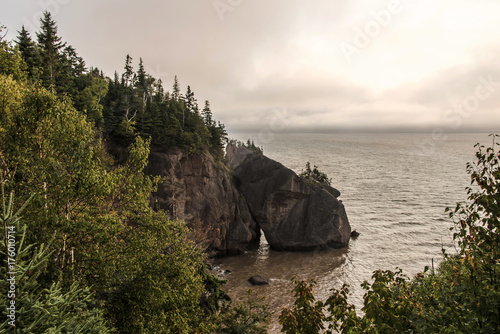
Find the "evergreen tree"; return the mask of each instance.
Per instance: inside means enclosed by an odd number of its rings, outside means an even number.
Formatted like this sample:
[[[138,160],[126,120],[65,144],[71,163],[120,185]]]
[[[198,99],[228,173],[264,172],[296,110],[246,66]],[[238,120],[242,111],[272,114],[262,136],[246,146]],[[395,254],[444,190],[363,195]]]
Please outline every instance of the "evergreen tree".
[[[122,76],[122,84],[124,87],[128,87],[132,85],[133,85],[133,79],[134,75],[132,63],[132,57],[128,54],[127,53],[125,65],[124,67],[125,71]]]
[[[174,81],[172,96],[172,98],[174,101],[178,101],[180,97],[180,88],[177,76],[175,76]]]
[[[28,73],[28,77],[36,81],[38,79],[40,70],[39,68],[41,61],[39,52],[35,43],[31,38],[29,33],[23,25],[21,31],[18,31],[17,45],[22,56],[27,66]]]
[[[114,84],[116,85],[120,84],[119,76],[117,71],[115,71],[114,74]]]
[[[141,56],[139,63],[139,68],[137,74],[137,80],[136,84],[138,88],[140,88],[144,91],[148,90],[147,89],[146,84],[146,74],[143,63],[142,57]]]
[[[158,79],[155,84],[155,102],[158,103],[163,102],[165,98],[165,94],[163,86],[163,83],[161,79]]]
[[[206,126],[209,127],[213,125],[213,116],[210,107],[210,102],[207,100],[206,99],[204,107],[202,111],[202,115],[204,119],[205,123]]]
[[[76,78],[80,77],[86,70],[85,63],[85,61],[77,54],[75,49],[71,46],[68,46],[64,48],[63,54],[69,69],[71,77]]]
[[[74,281],[68,289],[64,289],[59,282],[54,282],[45,290],[39,279],[53,255],[49,245],[42,244],[38,246],[34,244],[25,245],[27,226],[20,223],[20,214],[27,206],[29,199],[17,212],[13,212],[15,207],[12,192],[7,203],[4,194],[4,185],[2,181],[1,187],[2,202],[0,220],[2,238],[5,242],[0,245],[0,254],[3,264],[0,268],[0,275],[5,278],[11,278],[2,280],[0,285],[4,291],[10,291],[12,279],[14,279],[15,287],[14,294],[2,293],[0,297],[0,306],[5,310],[13,307],[10,302],[14,301],[15,313],[0,320],[0,332],[5,333],[10,329],[20,333],[112,333],[113,331],[106,327],[103,312],[92,306],[93,296],[89,289]],[[14,259],[10,257],[12,244],[16,255]],[[8,239],[13,241],[10,245]],[[15,262],[9,261],[15,259]]]
[[[65,47],[65,43],[63,43],[61,38],[57,34],[58,30],[56,22],[52,19],[50,12],[45,11],[41,20],[41,31],[37,33],[38,41],[39,48],[40,46],[42,66],[42,79],[45,87],[49,87],[53,93],[54,91],[57,80],[58,74],[61,69],[61,50]]]

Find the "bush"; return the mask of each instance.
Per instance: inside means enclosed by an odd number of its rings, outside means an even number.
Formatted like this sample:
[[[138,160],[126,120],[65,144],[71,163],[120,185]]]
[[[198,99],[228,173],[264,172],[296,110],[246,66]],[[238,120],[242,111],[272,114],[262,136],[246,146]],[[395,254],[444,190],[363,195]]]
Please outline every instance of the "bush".
[[[310,181],[314,183],[327,184],[325,185],[331,186],[331,179],[328,178],[327,174],[324,173],[318,170],[318,166],[315,165],[311,170],[310,162],[306,162],[306,169],[302,171],[299,175],[302,178],[306,180]]]
[[[39,276],[43,273],[52,254],[48,246],[42,244],[38,246],[34,244],[25,245],[26,225],[21,225],[19,216],[26,204],[14,214],[13,209],[13,197],[12,192],[8,203],[6,203],[3,191],[4,187],[2,182],[2,212],[0,216],[0,222],[2,226],[2,238],[5,242],[0,248],[0,254],[3,264],[0,268],[0,276],[11,280],[3,279],[1,282],[0,307],[4,310],[14,306],[14,312],[4,313],[4,318],[0,323],[0,334],[12,330],[21,333],[111,333],[115,331],[107,327],[101,310],[94,307],[94,297],[89,288],[82,286],[77,282],[73,282],[68,288],[64,288],[60,282],[54,282],[47,288],[43,288],[39,281]],[[15,285],[15,290],[12,290],[12,281]]]

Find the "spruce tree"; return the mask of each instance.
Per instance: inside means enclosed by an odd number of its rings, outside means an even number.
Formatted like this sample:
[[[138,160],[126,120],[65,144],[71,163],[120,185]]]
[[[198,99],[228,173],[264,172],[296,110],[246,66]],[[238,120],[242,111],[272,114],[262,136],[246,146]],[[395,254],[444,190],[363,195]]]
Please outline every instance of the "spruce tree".
[[[205,123],[206,126],[209,127],[213,125],[213,116],[210,107],[210,102],[207,100],[206,99],[204,108],[202,111],[202,115],[204,119]]]
[[[40,55],[37,48],[35,43],[32,39],[29,33],[23,25],[21,31],[18,31],[17,43],[20,52],[24,60],[27,65],[28,74],[29,78],[36,80],[39,74],[39,67],[41,62]]]
[[[127,53],[125,65],[124,67],[125,71],[122,76],[122,84],[124,87],[128,87],[132,85],[133,83],[133,79],[134,75],[132,63],[133,58],[128,54]]]
[[[179,100],[180,96],[180,88],[177,76],[175,76],[174,81],[172,96],[172,99],[176,101]]]
[[[142,58],[140,58],[139,64],[139,68],[137,74],[137,84],[136,82],[137,87],[143,89],[141,90],[146,91],[146,73],[144,67]]]
[[[52,18],[50,12],[45,11],[41,20],[41,31],[37,33],[38,41],[39,48],[40,46],[42,66],[42,79],[45,86],[50,88],[53,93],[56,83],[58,74],[61,68],[61,50],[65,47],[65,43],[63,43],[61,38],[57,34],[58,29],[56,23]]]

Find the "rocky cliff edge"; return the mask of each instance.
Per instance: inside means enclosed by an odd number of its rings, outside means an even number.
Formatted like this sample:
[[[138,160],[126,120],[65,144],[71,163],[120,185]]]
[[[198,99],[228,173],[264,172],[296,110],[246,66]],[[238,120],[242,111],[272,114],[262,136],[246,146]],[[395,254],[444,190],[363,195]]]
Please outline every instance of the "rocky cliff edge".
[[[329,186],[317,184],[301,178],[291,170],[279,163],[247,148],[229,145],[227,149],[227,165],[215,162],[209,153],[190,154],[174,149],[166,153],[152,152],[145,173],[164,177],[156,192],[151,197],[151,205],[156,209],[162,209],[171,213],[172,217],[186,221],[188,225],[193,231],[193,237],[203,246],[218,255],[224,255],[241,253],[248,245],[259,242],[261,229],[272,248],[276,250],[306,250],[324,247],[343,247],[349,244],[351,230],[343,204],[337,199],[340,195],[339,191]]]

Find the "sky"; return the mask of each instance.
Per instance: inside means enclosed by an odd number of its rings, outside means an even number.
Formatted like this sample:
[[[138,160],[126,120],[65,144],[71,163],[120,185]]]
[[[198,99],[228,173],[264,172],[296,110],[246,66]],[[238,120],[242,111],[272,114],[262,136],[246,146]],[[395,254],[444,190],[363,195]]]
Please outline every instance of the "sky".
[[[9,28],[7,39],[14,40],[22,25],[35,37],[43,10],[50,10],[59,28],[58,34],[83,57],[87,65],[100,68],[111,78],[115,71],[122,73],[126,55],[132,56],[136,70],[141,56],[148,72],[163,81],[166,89],[170,91],[176,74],[183,91],[189,84],[200,104],[209,99],[215,118],[225,124],[229,132],[266,130],[271,132],[304,131],[425,131],[437,133],[452,131],[497,131],[500,127],[500,0],[319,0],[144,0],[140,1],[122,0],[0,0],[0,24]]]

